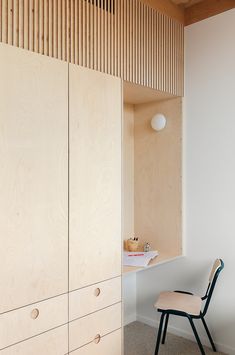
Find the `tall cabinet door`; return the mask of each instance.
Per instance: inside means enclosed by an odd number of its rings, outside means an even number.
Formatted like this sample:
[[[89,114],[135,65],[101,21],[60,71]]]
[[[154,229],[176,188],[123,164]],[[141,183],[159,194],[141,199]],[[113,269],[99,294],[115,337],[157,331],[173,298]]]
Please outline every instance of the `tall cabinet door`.
[[[0,44],[0,182],[0,288],[1,292],[0,313],[61,294],[68,290],[68,159],[68,64],[2,44]]]
[[[104,280],[121,275],[121,81],[117,78],[81,67],[69,65],[69,98],[70,136],[70,187],[69,191],[70,209],[70,222],[69,253],[70,257],[69,276],[70,291]]]

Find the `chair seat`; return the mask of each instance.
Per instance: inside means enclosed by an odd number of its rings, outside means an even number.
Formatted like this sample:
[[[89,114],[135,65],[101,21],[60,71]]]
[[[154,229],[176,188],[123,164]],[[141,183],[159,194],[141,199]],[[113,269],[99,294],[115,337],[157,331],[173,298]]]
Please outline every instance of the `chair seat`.
[[[183,293],[171,292],[167,291],[169,292],[164,292],[160,293],[159,297],[154,305],[154,307],[160,310],[174,310],[184,312],[196,316],[200,314],[202,303],[201,297],[194,295],[185,294]]]

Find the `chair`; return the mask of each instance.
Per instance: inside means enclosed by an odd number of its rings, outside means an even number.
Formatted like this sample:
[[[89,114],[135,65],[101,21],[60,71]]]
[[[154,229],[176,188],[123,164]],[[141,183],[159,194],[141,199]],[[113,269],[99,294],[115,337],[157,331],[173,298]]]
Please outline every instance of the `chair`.
[[[156,302],[154,306],[161,314],[161,315],[158,333],[155,351],[155,355],[157,355],[159,351],[164,320],[165,318],[165,321],[162,339],[162,344],[165,343],[167,328],[170,315],[175,315],[184,317],[188,318],[201,353],[205,355],[205,353],[194,323],[193,319],[201,319],[207,334],[212,347],[213,351],[216,352],[216,348],[204,318],[207,312],[214,289],[217,279],[221,271],[224,267],[224,263],[221,259],[217,259],[214,263],[213,267],[211,271],[209,279],[209,283],[205,294],[202,298],[191,293],[183,291],[166,292],[162,292]],[[202,308],[203,301],[205,301],[204,307]]]

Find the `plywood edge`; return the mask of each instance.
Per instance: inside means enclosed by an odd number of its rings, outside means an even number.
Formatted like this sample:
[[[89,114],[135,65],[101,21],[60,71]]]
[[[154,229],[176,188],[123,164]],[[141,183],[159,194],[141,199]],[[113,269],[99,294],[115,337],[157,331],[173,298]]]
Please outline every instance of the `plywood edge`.
[[[150,261],[149,265],[146,267],[139,267],[123,266],[123,277],[128,274],[133,273],[137,273],[137,272],[149,270],[151,268],[160,266],[167,263],[175,261],[181,258],[186,257],[182,254],[174,254],[160,253],[159,256],[154,259]]]
[[[219,14],[229,10],[235,8],[235,0],[205,0],[185,9],[185,26],[187,26],[200,21]]]
[[[142,2],[153,8],[166,15],[176,20],[182,24],[184,24],[184,9],[173,3],[169,0],[141,0],[141,2]]]
[[[124,103],[127,104],[137,105],[142,104],[146,104],[152,102],[166,100],[180,97],[169,93],[158,90],[153,89],[145,86],[132,83],[125,81],[123,81],[123,95]]]

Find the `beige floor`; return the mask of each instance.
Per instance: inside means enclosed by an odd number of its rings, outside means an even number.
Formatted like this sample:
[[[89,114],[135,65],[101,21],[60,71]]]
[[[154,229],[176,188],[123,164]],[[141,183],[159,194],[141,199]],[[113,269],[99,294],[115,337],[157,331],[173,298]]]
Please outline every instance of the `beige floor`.
[[[154,355],[155,344],[156,340],[156,329],[154,328],[139,322],[134,322],[125,327],[125,355]],[[190,354],[201,355],[197,345],[193,342],[180,337],[178,337],[168,333],[165,345],[161,345],[159,355],[192,355]],[[205,347],[206,354],[209,355],[215,354],[220,355],[224,355],[220,352],[215,353],[210,349]]]

